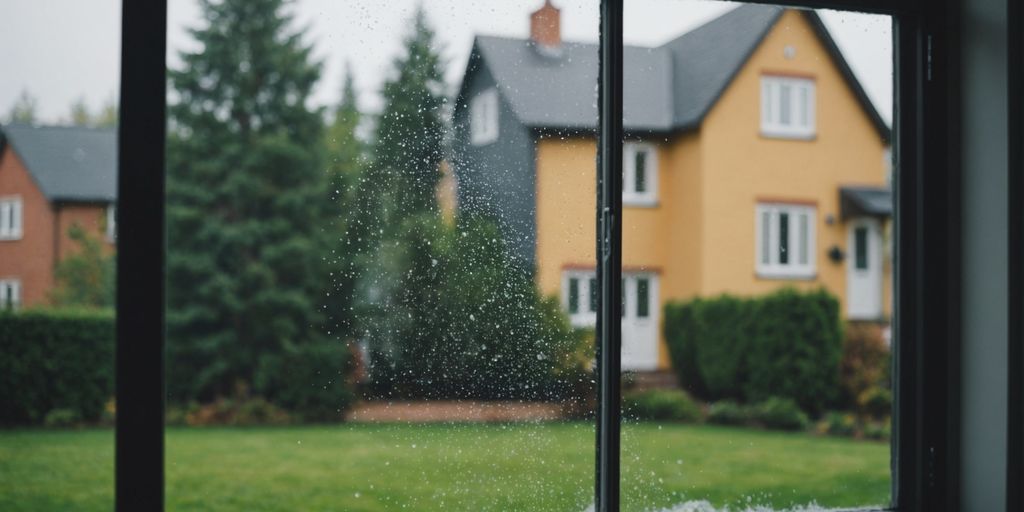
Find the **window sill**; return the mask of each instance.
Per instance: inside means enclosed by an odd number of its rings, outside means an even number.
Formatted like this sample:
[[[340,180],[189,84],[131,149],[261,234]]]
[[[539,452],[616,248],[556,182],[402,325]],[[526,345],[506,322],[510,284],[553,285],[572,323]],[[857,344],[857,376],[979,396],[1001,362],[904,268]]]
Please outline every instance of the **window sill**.
[[[816,133],[803,134],[795,133],[778,132],[761,130],[760,135],[762,139],[783,140],[787,140],[809,142],[815,141],[817,137]]]
[[[774,272],[758,271],[755,274],[755,278],[763,280],[786,281],[813,281],[817,279],[817,273],[815,272],[808,274]]]
[[[627,199],[623,199],[623,207],[637,208],[641,208],[648,209],[658,208],[660,205],[659,201],[655,200],[643,200]]]

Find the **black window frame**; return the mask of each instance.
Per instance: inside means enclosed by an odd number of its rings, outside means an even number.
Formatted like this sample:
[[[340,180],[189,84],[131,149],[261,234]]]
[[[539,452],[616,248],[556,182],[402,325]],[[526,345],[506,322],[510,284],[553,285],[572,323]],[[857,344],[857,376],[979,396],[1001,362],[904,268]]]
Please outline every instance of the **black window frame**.
[[[894,385],[895,389],[891,510],[911,512],[956,510],[959,499],[959,266],[960,199],[957,0],[800,0],[784,2],[795,7],[860,11],[893,15],[895,64],[893,152],[897,163],[895,243],[895,302],[898,315],[895,320]],[[167,0],[140,2],[123,0],[118,186],[121,212],[118,237],[116,388],[118,404],[115,458],[116,511],[164,510],[164,347],[165,177]],[[622,0],[601,1],[597,238],[599,371],[595,503],[598,512],[619,510],[620,358],[621,337],[620,322],[601,323],[602,318],[620,318],[622,301],[609,299],[621,295],[622,129]],[[1014,319],[1023,305],[1014,295]],[[1014,174],[1011,194],[1023,185]],[[1019,122],[1010,132],[1021,142]],[[1024,214],[1016,195],[1010,203]],[[1019,150],[1010,165],[1021,164]],[[1024,349],[1014,352],[1024,363]],[[1021,120],[1018,101],[1015,119]],[[1015,231],[1012,240],[1024,239]],[[778,3],[756,0],[748,3]]]
[[[1008,169],[1008,253],[1009,269],[1008,298],[1008,364],[1007,443],[1006,510],[1024,510],[1024,264],[1024,176],[1024,100],[1020,93],[1024,91],[1024,8],[1019,1],[1007,1],[1008,41]]]

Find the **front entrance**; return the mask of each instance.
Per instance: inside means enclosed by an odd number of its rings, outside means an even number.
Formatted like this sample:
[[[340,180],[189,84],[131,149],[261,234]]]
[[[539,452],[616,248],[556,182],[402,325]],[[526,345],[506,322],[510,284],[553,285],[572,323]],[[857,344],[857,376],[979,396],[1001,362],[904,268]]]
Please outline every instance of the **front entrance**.
[[[658,313],[660,309],[658,299],[658,280],[656,275],[649,273],[631,273],[623,272],[623,290],[624,298],[622,328],[622,370],[647,371],[656,370],[658,363]]]
[[[883,317],[882,246],[881,225],[876,218],[858,218],[851,221],[848,228],[847,275],[847,318],[858,320],[879,320]]]
[[[622,353],[621,366],[623,370],[642,371],[656,370],[658,365],[658,332],[660,307],[657,274],[643,272],[623,272],[622,292],[623,296],[623,304],[621,328],[622,332]],[[572,325],[580,327],[591,327],[595,325],[597,306],[597,283],[593,271],[581,270],[563,272],[563,304],[569,316]]]

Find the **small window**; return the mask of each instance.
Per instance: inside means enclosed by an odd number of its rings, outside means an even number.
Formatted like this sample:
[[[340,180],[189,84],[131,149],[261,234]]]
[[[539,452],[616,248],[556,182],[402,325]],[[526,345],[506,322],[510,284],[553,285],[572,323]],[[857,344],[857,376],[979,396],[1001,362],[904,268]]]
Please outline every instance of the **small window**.
[[[569,286],[568,293],[568,311],[571,316],[579,313],[579,279],[574,277],[568,279]]]
[[[499,131],[499,123],[498,94],[496,88],[491,88],[480,93],[470,101],[470,121],[471,141],[472,145],[484,145],[492,143],[497,140]]]
[[[855,240],[855,268],[858,270],[868,270],[868,227],[856,227],[854,232]]]
[[[757,274],[762,277],[779,278],[812,278],[815,274],[814,247],[814,226],[816,211],[813,206],[785,204],[758,204],[756,217],[757,233]]]
[[[106,208],[106,236],[109,241],[113,242],[116,238],[116,206],[113,203]]]
[[[628,205],[650,206],[656,204],[657,198],[657,174],[656,151],[652,145],[640,143],[625,143],[623,149],[623,204]]]
[[[637,278],[637,318],[647,318],[650,316],[649,307],[649,278]]]
[[[761,107],[761,134],[768,137],[805,139],[814,137],[816,133],[815,118],[815,83],[813,79],[775,76],[763,76],[762,80]]]
[[[22,234],[22,201],[20,197],[10,197],[6,198],[0,198],[0,240],[17,240],[21,238]]]
[[[0,280],[0,309],[18,309],[21,303],[20,292],[20,281],[11,279],[7,279],[3,280]]]

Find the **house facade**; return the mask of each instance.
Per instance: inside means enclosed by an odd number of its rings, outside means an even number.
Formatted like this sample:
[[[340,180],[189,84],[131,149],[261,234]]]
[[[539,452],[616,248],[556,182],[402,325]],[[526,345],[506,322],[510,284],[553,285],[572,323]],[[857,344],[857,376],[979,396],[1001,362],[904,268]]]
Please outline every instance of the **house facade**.
[[[70,239],[69,231],[75,224],[104,241],[107,250],[113,251],[115,240],[117,149],[116,130],[70,127],[9,125],[0,127],[0,307],[28,307],[48,304],[55,281],[54,271],[59,261],[78,250],[77,243]]]
[[[888,241],[892,202],[889,184],[888,130],[815,13],[768,6],[742,6],[657,48],[625,47],[624,75],[623,272],[624,276],[623,369],[640,371],[667,370],[669,359],[661,328],[662,307],[667,301],[723,294],[760,295],[786,286],[801,289],[824,287],[837,296],[848,320],[888,322],[891,309],[891,260]],[[497,218],[514,253],[534,274],[542,292],[558,295],[575,326],[593,325],[596,313],[594,233],[595,192],[597,45],[560,41],[558,10],[548,2],[532,16],[530,40],[477,36],[454,111],[458,206]]]

